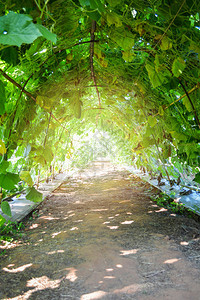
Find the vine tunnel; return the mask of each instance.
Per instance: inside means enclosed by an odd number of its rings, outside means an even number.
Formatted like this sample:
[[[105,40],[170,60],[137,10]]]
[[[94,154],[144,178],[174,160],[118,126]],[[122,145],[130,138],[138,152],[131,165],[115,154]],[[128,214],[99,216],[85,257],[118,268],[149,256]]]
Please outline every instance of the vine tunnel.
[[[81,0],[11,1],[7,0],[0,4],[0,52],[1,62],[0,71],[1,75],[0,88],[1,92],[0,109],[0,173],[1,199],[25,187],[30,198],[35,191],[33,184],[39,176],[49,175],[52,171],[58,172],[62,165],[83,166],[99,156],[108,156],[112,159],[142,168],[156,176],[161,172],[164,177],[182,180],[188,179],[200,184],[200,117],[199,84],[200,26],[199,13],[200,3],[196,0],[159,0],[155,1]]]

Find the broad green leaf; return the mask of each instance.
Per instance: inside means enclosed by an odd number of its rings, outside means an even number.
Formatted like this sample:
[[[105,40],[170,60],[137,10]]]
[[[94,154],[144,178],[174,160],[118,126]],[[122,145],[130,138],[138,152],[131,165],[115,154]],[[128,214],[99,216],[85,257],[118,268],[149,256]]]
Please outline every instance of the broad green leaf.
[[[120,16],[113,12],[109,12],[106,14],[106,18],[107,20],[108,26],[115,25],[116,27],[120,27],[122,26],[122,22]]]
[[[166,159],[170,157],[171,155],[171,145],[168,145],[164,144],[163,146],[162,153],[163,158]]]
[[[81,113],[82,101],[81,101],[78,99],[77,99],[74,105],[74,113],[75,117],[79,119],[80,117],[81,119]]]
[[[52,162],[54,155],[53,157],[53,153],[50,147],[48,146],[47,145],[44,149],[42,146],[40,146],[36,149],[31,151],[33,154],[34,152],[34,154],[33,158],[35,162],[41,164],[42,166],[46,166],[47,164],[51,163],[51,160]]]
[[[142,36],[146,33],[146,27],[145,29],[146,25],[146,22],[142,22],[138,21],[141,22],[137,25],[136,29],[141,37]]]
[[[35,155],[33,158],[35,162],[43,166],[43,167],[46,166],[46,161],[43,155]]]
[[[125,51],[127,52],[123,51],[122,54],[123,59],[127,62],[131,62],[132,61],[134,57],[134,53],[129,52],[131,51]]]
[[[164,115],[164,111],[162,106],[160,106],[158,110],[159,115],[163,116]]]
[[[42,35],[42,34],[32,22],[32,18],[26,15],[14,13],[15,12],[9,12],[7,15],[0,17],[0,26],[1,30],[0,35],[0,43],[4,45],[12,45],[21,46],[23,43],[28,44],[32,43],[36,38]]]
[[[87,11],[87,15],[93,20],[98,22],[101,17],[101,15],[97,10],[95,11]]]
[[[38,192],[34,187],[31,187],[27,189],[26,194],[26,199],[37,203],[37,202],[41,202],[42,200],[42,193]]]
[[[145,66],[147,70],[149,78],[154,88],[155,88],[163,84],[166,78],[162,74],[162,72],[157,73],[154,67],[155,66],[149,65],[151,64],[146,64],[146,66]]]
[[[90,6],[90,0],[79,0],[80,5],[83,6]]]
[[[186,152],[188,158],[194,158],[194,160],[199,153],[195,152],[199,150],[198,149],[196,143],[192,142],[193,143],[188,143],[184,145],[184,152]]]
[[[0,81],[0,116],[4,114],[5,112],[5,101],[6,103],[5,89],[4,85],[2,81]]]
[[[96,43],[94,47],[94,52],[95,56],[99,59],[103,58],[104,56],[100,48]]]
[[[198,53],[199,58],[200,56],[200,46],[197,44],[193,42],[191,42],[189,49],[190,50],[196,53]]]
[[[177,128],[179,127],[179,123],[176,117],[172,117],[172,116],[168,119],[167,123],[170,133],[173,132],[177,132]]]
[[[179,82],[178,78],[174,77],[172,77],[171,79],[170,77],[169,86],[170,91],[172,89],[176,89],[179,84]]]
[[[165,65],[163,57],[160,55],[156,54],[154,62],[155,66],[155,70],[156,72],[161,74],[161,72],[163,76],[171,77],[172,75],[170,71],[169,71]]]
[[[121,3],[121,0],[108,0],[108,2],[112,7],[116,7],[115,6]]]
[[[15,174],[13,173],[8,172],[4,174],[0,174],[0,187],[1,187],[6,190],[12,190],[17,184],[20,180],[19,176],[17,175],[19,174]]]
[[[172,41],[166,36],[164,36],[161,41],[161,42],[160,46],[161,50],[167,50],[172,48]]]
[[[151,116],[148,117],[148,122],[151,127],[154,127],[157,123],[157,121],[155,117]]]
[[[103,58],[101,59],[100,60],[100,65],[105,68],[108,66],[108,60],[107,60]]]
[[[105,9],[103,5],[100,0],[89,0],[91,9],[98,9],[99,13],[100,11],[101,13],[105,11]]]
[[[9,162],[4,160],[0,163],[0,167],[1,173],[4,173],[9,166]]]
[[[145,136],[148,137],[148,136],[152,136],[152,128],[148,123],[148,125],[146,129]]]
[[[6,221],[6,220],[1,214],[0,217],[0,228]]]
[[[81,6],[85,7],[87,15],[93,20],[98,21],[101,17],[101,13],[105,11],[104,5],[102,4],[100,0],[79,0]]]
[[[50,111],[54,104],[54,99],[43,95],[38,95],[36,98],[36,103],[41,107],[42,107],[47,110]]]
[[[52,147],[46,146],[44,150],[43,149],[43,154],[45,158],[46,163],[50,163],[53,159],[54,156],[51,148]]]
[[[9,203],[7,201],[3,201],[2,203],[1,201],[1,208],[2,212],[10,217],[12,216],[12,215]]]
[[[0,155],[4,155],[6,153],[6,149],[5,144],[1,139],[0,142]]]
[[[160,56],[157,54],[156,53],[154,63],[157,68],[160,64]]]
[[[18,50],[16,46],[12,46],[10,47],[6,47],[6,48],[1,50],[0,52],[0,56],[2,60],[3,60],[7,63],[11,65],[15,66],[19,63],[19,59],[18,57],[19,55]]]
[[[30,48],[26,51],[26,55],[30,56],[36,54],[44,42],[43,38],[41,36],[37,38],[32,44]]]
[[[186,65],[183,59],[179,57],[177,58],[173,61],[172,67],[172,71],[175,77],[179,77],[182,73],[186,66]]]
[[[190,112],[194,111],[193,110],[192,106],[187,96],[186,96],[182,99],[184,106],[185,104],[186,109]]]
[[[21,171],[20,176],[20,178],[24,181],[30,186],[34,185],[33,184],[33,181],[29,171]]]
[[[144,148],[148,148],[149,146],[154,145],[155,142],[154,141],[151,137],[144,137],[142,141],[142,145]]]
[[[195,175],[194,181],[198,183],[200,183],[200,172],[196,174]]]
[[[58,42],[57,41],[57,39],[56,34],[55,34],[51,32],[43,26],[39,24],[35,24],[36,27],[40,32],[44,38],[53,42],[54,43]]]
[[[73,60],[73,56],[74,58],[73,53],[74,52],[70,52],[69,55],[68,53],[66,58],[68,62],[69,61]]]
[[[169,132],[171,133],[172,137],[178,140],[178,141],[182,141],[186,142],[188,138],[187,135],[184,134],[179,132],[173,131]]]
[[[111,35],[111,39],[117,43],[121,48],[126,51],[130,51],[133,47],[135,43],[135,39],[134,41],[135,36],[130,32],[123,29],[117,29],[119,30],[115,30]]]

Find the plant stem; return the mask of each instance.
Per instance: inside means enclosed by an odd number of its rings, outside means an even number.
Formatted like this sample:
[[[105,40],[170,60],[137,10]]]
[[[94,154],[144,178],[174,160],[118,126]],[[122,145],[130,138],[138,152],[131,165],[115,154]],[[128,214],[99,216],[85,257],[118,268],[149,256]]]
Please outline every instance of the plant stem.
[[[195,117],[196,122],[200,130],[200,123],[196,110],[192,101],[189,95],[189,94],[186,89],[184,85],[180,79],[179,82],[181,85],[190,103],[192,107]]]
[[[94,42],[93,42],[95,37],[96,23],[96,21],[92,21],[91,34],[90,52],[90,64],[91,72],[91,76],[93,80],[95,88],[96,88],[96,91],[99,103],[99,107],[101,107],[101,101],[99,92],[96,81],[94,70],[94,65],[93,61],[94,53]]]

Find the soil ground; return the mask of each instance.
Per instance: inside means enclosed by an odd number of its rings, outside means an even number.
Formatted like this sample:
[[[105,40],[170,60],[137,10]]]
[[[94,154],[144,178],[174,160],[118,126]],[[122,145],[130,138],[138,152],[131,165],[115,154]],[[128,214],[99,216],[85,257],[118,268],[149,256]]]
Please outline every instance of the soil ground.
[[[174,299],[179,300],[187,299],[194,300],[200,300],[200,224],[194,220],[183,216],[179,216],[157,206],[149,197],[158,193],[151,186],[123,170],[116,170],[108,163],[95,163],[91,168],[86,170],[62,184],[54,193],[41,204],[37,213],[32,220],[27,221],[22,240],[7,247],[6,254],[1,257],[0,278],[0,299],[62,299],[78,299],[82,300],[99,299],[130,299],[147,300],[158,299],[170,300]]]

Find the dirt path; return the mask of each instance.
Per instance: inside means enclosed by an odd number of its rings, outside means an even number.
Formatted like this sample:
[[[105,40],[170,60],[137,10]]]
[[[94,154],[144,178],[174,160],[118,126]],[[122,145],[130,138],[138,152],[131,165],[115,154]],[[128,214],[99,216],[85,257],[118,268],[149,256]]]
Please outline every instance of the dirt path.
[[[156,192],[148,185],[135,178],[126,171],[116,171],[108,164],[95,164],[93,168],[66,182],[48,199],[41,206],[37,217],[33,220],[28,222],[22,241],[14,247],[7,250],[7,255],[1,258],[0,279],[0,299],[62,299],[79,299],[83,300],[96,299],[129,299],[150,300],[154,299],[177,300],[189,299],[200,300],[200,252],[200,240],[199,236],[200,224],[188,218],[171,214],[157,207],[148,197]],[[96,172],[96,176],[91,177],[89,171]],[[110,168],[109,173],[106,174],[105,166]],[[99,170],[103,173],[98,175]]]

